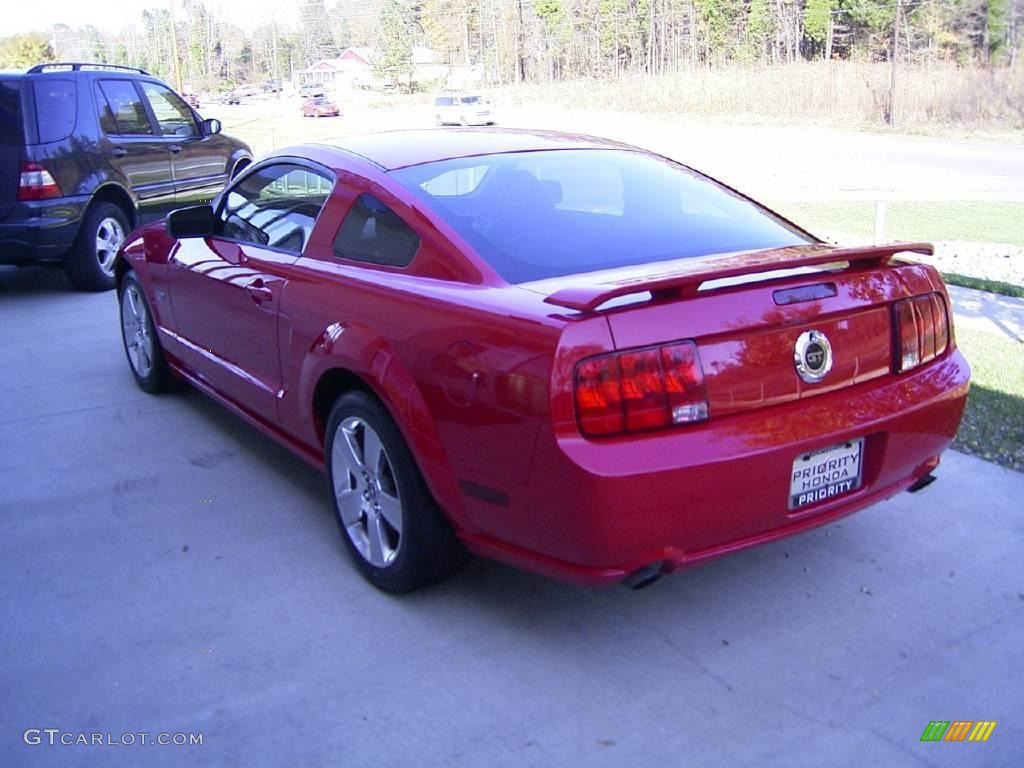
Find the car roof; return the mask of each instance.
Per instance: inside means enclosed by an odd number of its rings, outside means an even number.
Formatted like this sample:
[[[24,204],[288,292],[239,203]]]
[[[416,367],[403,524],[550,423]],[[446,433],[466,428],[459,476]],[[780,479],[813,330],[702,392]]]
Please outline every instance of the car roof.
[[[443,160],[493,154],[558,149],[606,149],[611,148],[637,150],[632,146],[614,141],[582,135],[543,131],[500,128],[476,128],[472,129],[416,129],[382,132],[328,140],[318,143],[323,146],[357,155],[386,170],[394,170],[405,167]]]

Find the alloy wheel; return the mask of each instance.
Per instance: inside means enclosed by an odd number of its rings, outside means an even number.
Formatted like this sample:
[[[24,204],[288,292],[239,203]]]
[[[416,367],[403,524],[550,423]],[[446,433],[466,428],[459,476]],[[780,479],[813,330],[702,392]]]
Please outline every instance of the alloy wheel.
[[[125,232],[120,222],[112,217],[102,219],[97,228],[95,244],[96,257],[103,272],[109,276],[113,276],[115,258],[118,250],[125,240]]]
[[[143,379],[147,377],[152,369],[154,358],[154,347],[148,311],[137,285],[133,282],[127,284],[123,291],[121,300],[122,330],[124,342],[132,368],[138,377]]]
[[[393,563],[398,554],[402,538],[402,505],[392,462],[376,431],[363,419],[351,415],[340,423],[334,436],[331,460],[337,506],[343,526],[353,545],[362,558],[375,567],[382,568]]]

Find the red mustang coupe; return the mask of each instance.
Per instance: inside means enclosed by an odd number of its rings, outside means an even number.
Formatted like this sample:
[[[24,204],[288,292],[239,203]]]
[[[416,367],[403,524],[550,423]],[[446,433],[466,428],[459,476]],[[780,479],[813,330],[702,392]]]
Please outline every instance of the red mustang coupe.
[[[124,344],[137,384],[154,393],[183,378],[325,471],[343,538],[366,579],[387,592],[409,591],[455,572],[471,552],[567,580],[640,586],[678,568],[820,525],[905,490],[924,487],[959,426],[970,370],[955,346],[945,285],[933,269],[900,256],[931,249],[921,243],[842,249],[830,246],[742,195],[681,164],[637,148],[597,139],[548,133],[477,129],[395,132],[283,149],[246,169],[212,204],[182,209],[129,237],[116,265]]]

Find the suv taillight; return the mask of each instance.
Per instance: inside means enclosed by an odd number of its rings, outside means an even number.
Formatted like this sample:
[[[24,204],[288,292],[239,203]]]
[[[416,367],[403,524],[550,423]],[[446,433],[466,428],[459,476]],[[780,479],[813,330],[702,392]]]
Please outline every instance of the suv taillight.
[[[668,345],[623,351],[589,358],[578,363],[575,372],[574,391],[578,425],[582,433],[591,436],[608,436],[622,433],[643,431],[702,421],[708,418],[708,401],[696,345],[692,342],[679,342]]]
[[[894,306],[894,322],[896,346],[894,367],[896,373],[902,373],[934,359],[944,353],[949,343],[949,326],[946,305],[941,295],[937,292],[913,298],[897,301]]]
[[[37,162],[26,161],[20,164],[19,185],[17,199],[21,201],[28,201],[52,198],[61,196],[61,190],[48,170]]]

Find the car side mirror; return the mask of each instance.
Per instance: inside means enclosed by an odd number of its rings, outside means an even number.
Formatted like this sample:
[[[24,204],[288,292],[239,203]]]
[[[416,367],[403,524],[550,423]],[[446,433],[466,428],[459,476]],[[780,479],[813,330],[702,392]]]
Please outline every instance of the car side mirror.
[[[198,237],[203,238],[213,236],[215,232],[215,219],[213,207],[209,205],[197,205],[174,210],[167,217],[167,230],[170,236],[175,239],[193,238]]]
[[[202,121],[206,135],[214,135],[220,133],[222,129],[222,125],[220,120],[213,118]]]

